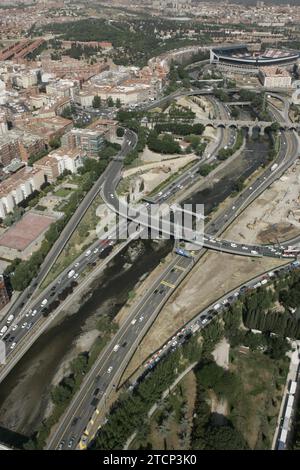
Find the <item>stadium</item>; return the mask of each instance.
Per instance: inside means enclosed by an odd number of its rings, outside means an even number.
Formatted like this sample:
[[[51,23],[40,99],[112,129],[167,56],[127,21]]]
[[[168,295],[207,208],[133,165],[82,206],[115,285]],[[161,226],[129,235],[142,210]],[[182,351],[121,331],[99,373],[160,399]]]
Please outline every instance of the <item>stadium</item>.
[[[229,46],[212,48],[210,51],[210,63],[215,64],[218,68],[229,71],[240,73],[250,73],[257,74],[260,67],[271,66],[289,66],[296,63],[300,56],[299,52],[293,51],[275,49],[271,48],[261,52],[251,52],[246,45],[233,45]]]

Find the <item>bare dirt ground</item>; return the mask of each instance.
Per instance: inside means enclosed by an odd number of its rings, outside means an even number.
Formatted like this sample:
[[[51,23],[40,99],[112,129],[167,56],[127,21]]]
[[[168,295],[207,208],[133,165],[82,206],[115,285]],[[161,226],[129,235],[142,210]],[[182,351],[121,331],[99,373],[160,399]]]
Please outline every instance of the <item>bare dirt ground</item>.
[[[196,114],[196,118],[201,119],[206,119],[214,115],[214,108],[212,104],[208,99],[201,97],[193,97],[195,98],[187,97],[182,97],[176,102],[180,105],[188,107]],[[202,135],[203,137],[213,141],[217,139],[217,131],[211,127],[206,127]]]
[[[217,345],[215,349],[212,353],[216,363],[221,367],[222,367],[227,370],[229,367],[229,354],[230,346],[228,342],[224,337]]]
[[[223,235],[224,239],[230,235],[231,240],[248,243],[274,243],[292,238],[300,233],[300,162],[296,162],[281,178],[273,183],[255,202],[250,205]]]
[[[140,345],[137,352],[135,353],[124,374],[122,381],[131,376],[147,358],[152,353],[156,350],[184,324],[208,305],[235,287],[240,285],[250,278],[255,276],[265,271],[270,270],[283,263],[277,260],[267,259],[253,259],[222,253],[208,251],[196,265],[180,286],[169,299]],[[219,268],[225,265],[227,270]],[[140,290],[144,289],[141,285]]]
[[[138,200],[144,195],[151,193],[154,189],[187,166],[190,165],[197,160],[197,156],[194,154],[189,154],[182,156],[174,157],[170,159],[148,163],[144,165],[126,170],[123,174],[123,178],[119,186],[118,191],[120,195],[128,194],[128,192],[134,193],[134,200]],[[141,192],[140,188],[143,181],[143,188]]]

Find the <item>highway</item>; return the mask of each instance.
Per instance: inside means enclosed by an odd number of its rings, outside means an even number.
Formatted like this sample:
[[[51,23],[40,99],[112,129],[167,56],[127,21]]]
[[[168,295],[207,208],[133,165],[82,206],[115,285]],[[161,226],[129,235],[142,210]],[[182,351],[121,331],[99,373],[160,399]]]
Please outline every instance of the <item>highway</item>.
[[[202,249],[194,259],[176,256],[139,305],[132,313],[115,337],[99,358],[85,379],[84,386],[76,396],[62,421],[48,445],[49,448],[75,448],[88,422],[93,426],[90,413],[93,409],[95,419],[96,408],[102,406],[109,391],[117,382],[118,377],[126,365],[142,336],[149,328],[164,303],[202,254]],[[245,192],[240,195],[241,201],[237,203],[229,216],[225,217],[218,231],[218,224],[209,228],[209,235],[205,241],[205,246],[211,248],[238,254],[246,254],[242,247],[225,240],[220,241],[214,236],[227,225],[278,176],[280,172],[284,172],[296,157],[298,142],[294,140],[294,132],[286,137],[286,144],[283,141],[278,161],[278,171],[266,173],[258,180],[253,185],[248,196]],[[26,335],[26,343],[30,334],[43,317],[41,302],[44,298],[53,297],[53,302],[74,279],[69,279],[65,271],[49,288],[38,301],[31,306],[32,313],[25,312],[18,324],[17,330],[11,331],[15,324],[10,325],[10,337],[5,339],[10,348],[17,343],[8,353],[12,356],[18,352],[18,344]],[[103,193],[109,205],[115,206],[118,201],[115,192],[115,188],[120,178],[124,156],[136,145],[136,135],[130,131],[126,131],[124,142],[120,155],[112,161],[106,171]],[[76,263],[76,274],[80,274],[81,270],[85,269],[87,264],[95,262],[100,253],[91,251],[88,255],[84,254]],[[266,255],[273,256],[270,247],[255,247],[266,251]],[[114,244],[113,240],[100,242],[100,250],[105,249],[105,243]],[[93,388],[94,381],[97,375],[97,386]],[[95,406],[94,398],[99,399],[99,403]],[[2,372],[0,368],[0,381],[2,376]],[[256,253],[262,255],[265,251]],[[108,374],[109,367],[113,367]],[[37,313],[31,315],[36,309]],[[27,324],[22,328],[23,323]]]
[[[205,250],[200,250],[194,258],[175,256],[131,313],[116,335],[105,349],[85,378],[79,392],[75,396],[47,445],[47,449],[64,449],[85,448],[87,443],[93,436],[99,424],[96,420],[100,409],[106,408],[106,399],[112,389],[117,386],[119,378],[140,341],[153,322],[170,295],[192,268],[194,264],[203,254]],[[235,202],[235,206],[230,215],[226,214],[215,225],[211,224],[206,234],[212,232],[216,234],[220,232],[234,220],[242,210],[260,194],[293,163],[298,156],[298,139],[293,132],[287,136],[283,135],[278,160],[278,168],[272,172],[269,168],[251,187],[246,189]],[[109,205],[117,210],[119,205],[115,190],[120,178],[122,166],[122,162],[115,162],[115,167],[106,180],[103,190],[103,196]],[[216,249],[219,245],[221,251],[226,251],[224,243],[231,244],[231,242],[216,239],[210,235],[204,246]],[[269,256],[282,257],[273,252],[276,248],[259,246],[260,253]],[[230,246],[230,251],[242,255],[245,251],[235,243],[236,247]]]

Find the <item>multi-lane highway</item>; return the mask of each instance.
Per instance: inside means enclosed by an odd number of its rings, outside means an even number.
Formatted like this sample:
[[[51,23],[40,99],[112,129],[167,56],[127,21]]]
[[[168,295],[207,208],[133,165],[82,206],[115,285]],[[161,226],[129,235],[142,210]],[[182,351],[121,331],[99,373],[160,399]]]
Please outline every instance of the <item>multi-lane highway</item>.
[[[103,352],[87,376],[79,392],[74,398],[55,432],[48,443],[48,448],[72,449],[78,446],[83,449],[94,434],[98,426],[97,419],[100,410],[106,407],[106,399],[110,392],[117,384],[120,376],[142,337],[154,320],[161,308],[174,290],[191,269],[196,261],[202,256],[204,250],[200,250],[195,257],[188,258],[177,256],[169,263],[162,274],[151,287],[121,327],[118,333]],[[214,235],[221,232],[238,214],[281,174],[297,158],[298,144],[296,135],[292,134],[286,137],[282,137],[281,147],[278,159],[278,172],[273,172],[269,169],[249,188],[236,199],[231,215],[223,214],[220,221],[210,227]],[[120,178],[122,162],[115,162],[115,167],[106,180],[103,191],[104,198],[110,206],[118,210],[119,204],[115,190]],[[205,245],[213,248],[217,245],[225,243],[230,244],[230,249],[238,246],[231,247],[232,242],[224,241],[208,236],[209,240]],[[255,247],[266,254],[278,256],[274,247]],[[244,254],[244,250],[239,246],[240,254]]]

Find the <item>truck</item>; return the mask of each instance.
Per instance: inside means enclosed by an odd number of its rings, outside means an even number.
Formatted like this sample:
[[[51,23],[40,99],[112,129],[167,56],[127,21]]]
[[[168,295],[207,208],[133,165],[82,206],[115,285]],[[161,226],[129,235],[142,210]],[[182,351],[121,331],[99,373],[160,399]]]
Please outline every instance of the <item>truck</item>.
[[[15,316],[11,314],[11,315],[8,316],[7,320],[7,324],[9,324],[13,321],[14,317]]]
[[[3,326],[1,330],[0,331],[0,336],[3,336],[6,332],[8,328],[7,326]]]
[[[271,170],[272,171],[274,171],[278,166],[278,164],[276,163],[272,165]]]
[[[176,248],[175,250],[176,254],[189,258],[192,256],[185,250],[180,248]]]
[[[68,278],[70,279],[74,276],[75,272],[76,271],[72,269],[72,271],[71,269],[68,273]]]

